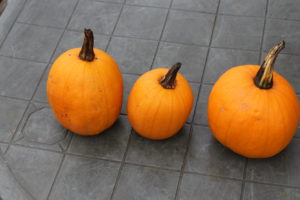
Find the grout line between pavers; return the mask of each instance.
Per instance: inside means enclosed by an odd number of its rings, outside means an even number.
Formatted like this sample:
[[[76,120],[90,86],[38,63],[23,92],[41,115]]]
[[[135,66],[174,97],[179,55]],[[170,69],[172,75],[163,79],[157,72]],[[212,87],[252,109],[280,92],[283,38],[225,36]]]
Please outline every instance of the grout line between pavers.
[[[300,189],[300,186],[287,185],[274,183],[268,182],[263,182],[252,180],[245,180],[246,183],[258,184],[265,185],[280,187],[292,189]]]
[[[33,60],[30,59],[17,57],[4,55],[0,55],[0,57],[9,58],[18,60],[22,61],[26,61],[31,62],[42,64],[48,64],[48,62],[45,62]]]
[[[266,24],[267,20],[266,19],[268,11],[269,0],[267,0],[266,3],[266,8],[264,21],[262,34],[261,39],[261,43],[259,53],[259,58],[258,63],[262,62],[261,61],[263,49],[264,40],[265,34]]]
[[[84,158],[91,159],[95,159],[104,161],[117,163],[121,163],[121,161],[117,160],[115,160],[107,158],[102,158],[97,156],[89,155],[79,154],[75,153],[67,152],[69,145],[70,144],[68,144],[66,149],[62,151],[50,149],[47,149],[35,146],[29,146],[22,144],[14,143],[16,144],[12,144],[12,146],[16,146],[30,149],[37,150],[45,151],[54,153],[65,154],[69,156],[74,156]],[[68,133],[68,134],[72,134],[70,130]],[[9,143],[1,142],[0,143],[7,144]],[[71,141],[72,137],[70,140]],[[71,145],[71,142],[70,143]]]
[[[0,97],[11,99],[23,101],[25,101],[29,102],[31,100],[22,98],[12,96],[0,95]]]
[[[54,178],[48,193],[46,199],[49,199],[51,193],[54,187],[54,185],[60,172],[64,162],[66,155],[65,153],[68,149],[71,143],[71,141],[73,137],[73,135],[71,135],[71,138],[68,144],[66,149],[63,152],[62,158],[57,170],[57,171]],[[71,134],[71,133],[69,130],[67,134]]]
[[[20,22],[16,21],[15,24],[21,24],[34,26],[43,28],[47,28],[59,30],[64,30],[64,28],[56,27],[55,26],[43,25],[31,23],[25,22]]]
[[[245,185],[245,181],[247,172],[248,160],[248,158],[246,158],[246,159],[243,171],[242,184],[241,189],[240,200],[243,200],[244,196]]]
[[[179,198],[179,194],[182,182],[184,172],[184,168],[186,164],[187,160],[188,153],[191,143],[192,136],[193,130],[193,126],[196,114],[197,105],[198,103],[198,99],[200,98],[200,94],[202,87],[203,84],[205,71],[207,67],[208,59],[210,52],[212,42],[215,29],[219,11],[221,0],[219,0],[218,3],[218,4],[214,18],[213,27],[212,27],[210,39],[206,56],[205,61],[204,67],[202,73],[200,81],[200,86],[198,90],[197,96],[195,100],[195,108],[192,119],[191,124],[190,134],[188,143],[182,166],[176,190],[175,199],[175,200]]]
[[[104,50],[106,53],[109,47],[114,33],[116,29],[122,14],[124,7],[126,3],[126,0],[123,1],[125,2],[123,2],[121,7],[120,12],[117,19],[113,29],[110,35],[109,34],[109,39],[107,45]]]
[[[150,66],[149,71],[153,69],[153,66],[156,59],[157,54],[159,50],[160,45],[165,29],[169,16],[172,5],[174,0],[171,0],[169,5],[167,13],[165,19],[162,30],[161,31],[161,32],[158,42],[157,46],[155,50],[155,53],[154,53],[152,62]]]
[[[195,172],[190,172],[186,171],[185,174],[191,174],[203,176],[209,177],[220,178],[220,179],[236,181],[248,183],[252,183],[264,185],[268,185],[280,187],[289,188],[300,189],[300,186],[287,185],[275,183],[267,182],[262,182],[254,180],[246,180],[248,179],[243,180],[238,178],[229,177],[214,175],[207,174],[203,173]]]
[[[132,128],[128,139],[126,148],[124,153],[123,158],[121,162],[120,168],[119,168],[117,176],[115,182],[113,189],[111,193],[111,195],[109,199],[112,200],[117,188],[119,184],[120,179],[122,171],[126,163],[125,162],[128,152],[130,144],[131,138],[133,133],[133,129]]]
[[[237,181],[242,183],[242,178],[237,178],[224,176],[214,175],[204,173],[198,172],[184,171],[184,174],[198,175],[200,176],[211,177],[221,179],[228,180]]]
[[[157,166],[149,164],[150,165],[137,163],[125,161],[125,164],[133,166],[148,168],[154,169],[167,171],[174,172],[180,172],[180,169],[177,169],[165,167]]]

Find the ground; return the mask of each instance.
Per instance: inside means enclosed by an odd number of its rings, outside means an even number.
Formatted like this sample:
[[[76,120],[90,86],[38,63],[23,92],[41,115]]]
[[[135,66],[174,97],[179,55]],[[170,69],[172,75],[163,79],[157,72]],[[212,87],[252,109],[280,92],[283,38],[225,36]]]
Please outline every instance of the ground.
[[[300,200],[300,131],[298,130],[289,147],[273,158],[260,160],[244,158],[232,152],[217,142],[213,137],[208,126],[206,110],[208,95],[214,83],[221,74],[233,66],[245,64],[260,64],[266,52],[269,48],[282,39],[286,40],[286,47],[278,57],[275,67],[293,86],[296,92],[300,97],[300,1],[294,0],[102,0],[10,0],[7,8],[0,19],[0,168],[0,199],[7,200],[29,199],[42,200],[46,199],[55,200],[69,199],[76,200],[119,200],[199,200]],[[113,56],[118,63],[123,75],[125,87],[122,112],[119,119],[113,127],[98,136],[86,137],[75,135],[64,129],[55,119],[47,102],[45,86],[49,69],[59,54],[68,49],[81,46],[84,28],[90,28],[94,31],[95,47],[106,51]],[[179,61],[183,63],[181,73],[189,80],[195,96],[194,108],[184,128],[173,138],[163,141],[151,141],[138,136],[129,125],[126,113],[126,103],[128,94],[135,80],[143,73],[151,69],[161,67],[168,67]]]

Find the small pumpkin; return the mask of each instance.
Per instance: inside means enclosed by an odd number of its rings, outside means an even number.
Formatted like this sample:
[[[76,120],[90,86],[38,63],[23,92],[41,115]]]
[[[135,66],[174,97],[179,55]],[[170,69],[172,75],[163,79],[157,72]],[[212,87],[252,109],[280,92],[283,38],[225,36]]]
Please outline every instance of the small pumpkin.
[[[286,79],[277,73],[273,71],[275,61],[279,53],[286,46],[283,40],[270,50],[261,66],[253,65],[245,65],[232,68],[223,74],[217,81],[213,87],[209,97],[208,108],[208,117],[209,125],[215,138],[225,146],[237,153],[246,157],[253,158],[265,158],[273,156],[283,150],[290,142],[297,129],[300,116],[300,106],[296,95],[293,89]]]
[[[82,48],[75,48],[67,51],[58,57],[51,67],[48,77],[47,86],[47,94],[50,105],[57,119],[63,126],[77,134],[84,135],[94,135],[99,133],[111,126],[115,122],[119,115],[121,109],[123,92],[123,82],[121,73],[116,63],[111,56],[104,52],[93,47],[94,41],[93,32],[89,29],[84,29],[85,36]]]
[[[129,122],[137,133],[144,137],[156,140],[160,140],[168,138],[176,134],[181,129],[188,117],[191,111],[193,103],[193,95],[191,87],[185,78],[180,74],[178,72],[181,66],[181,63],[177,63],[169,70],[165,68],[158,68],[145,73],[136,81],[129,95],[127,109]]]

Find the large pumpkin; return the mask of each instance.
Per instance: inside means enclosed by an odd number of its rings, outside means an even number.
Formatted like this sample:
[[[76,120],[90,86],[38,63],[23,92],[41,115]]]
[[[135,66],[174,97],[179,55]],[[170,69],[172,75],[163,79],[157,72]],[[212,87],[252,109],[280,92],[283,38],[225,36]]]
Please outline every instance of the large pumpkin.
[[[208,117],[209,125],[216,139],[233,151],[244,156],[251,158],[265,158],[270,157],[280,152],[288,145],[297,129],[300,115],[300,106],[296,95],[293,89],[287,80],[273,70],[274,63],[279,53],[284,47],[284,40],[270,50],[261,66],[251,65],[238,66],[230,69],[221,76],[215,84],[209,96],[208,111]]]
[[[47,84],[47,89],[48,99],[51,106],[58,121],[64,126],[75,133],[83,135],[94,135],[99,133],[111,126],[115,122],[119,115],[122,103],[123,83],[122,76],[116,63],[110,55],[100,50],[93,47],[94,40],[93,33],[89,28],[84,31],[85,36],[82,48],[71,49],[59,56],[53,64],[49,73]]]
[[[175,134],[181,129],[188,117],[192,108],[193,102],[193,94],[190,86],[186,79],[181,74],[177,73],[181,66],[181,64],[177,62],[168,72],[168,69],[162,68],[152,70],[142,75],[135,83],[129,95],[127,109],[129,121],[135,131],[146,138],[158,140],[169,138]]]

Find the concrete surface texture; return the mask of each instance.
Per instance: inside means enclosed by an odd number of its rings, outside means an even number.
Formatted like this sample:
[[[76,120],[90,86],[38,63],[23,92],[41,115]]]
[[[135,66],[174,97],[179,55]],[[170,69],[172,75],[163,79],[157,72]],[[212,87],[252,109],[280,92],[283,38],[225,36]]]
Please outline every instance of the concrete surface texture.
[[[294,0],[46,0],[9,0],[7,8],[0,18],[0,188],[0,199],[7,200],[32,199],[39,200],[175,200],[300,200],[300,131],[298,131],[288,148],[273,158],[260,160],[248,159],[237,155],[221,145],[213,138],[208,126],[206,109],[208,96],[213,84],[222,73],[233,66],[247,64],[260,64],[268,49],[283,38],[286,42],[286,47],[278,57],[275,67],[293,86],[296,92],[300,97],[300,0]],[[95,47],[106,51],[116,59],[123,74],[124,82],[124,99],[122,113],[115,125],[104,133],[93,137],[84,137],[73,134],[66,130],[56,121],[48,104],[45,88],[48,73],[53,61],[65,50],[82,46],[83,28],[90,28],[94,31]],[[175,137],[164,141],[153,141],[145,139],[136,134],[129,125],[126,113],[126,103],[129,92],[135,80],[144,72],[159,67],[168,67],[179,61],[183,63],[181,73],[189,80],[195,96],[194,108],[185,126]]]

